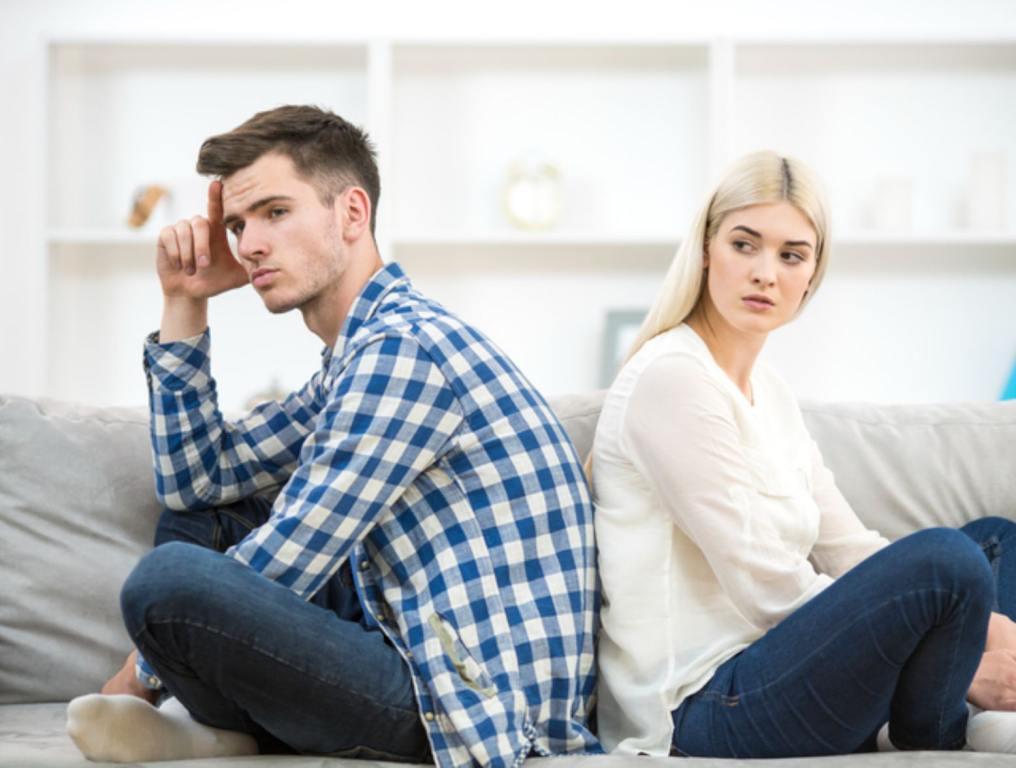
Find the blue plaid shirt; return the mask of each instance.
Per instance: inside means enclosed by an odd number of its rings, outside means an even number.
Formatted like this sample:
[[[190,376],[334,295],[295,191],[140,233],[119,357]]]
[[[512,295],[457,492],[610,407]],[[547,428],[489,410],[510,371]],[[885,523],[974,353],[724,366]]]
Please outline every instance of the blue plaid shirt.
[[[225,504],[283,482],[269,520],[226,553],[307,599],[350,558],[364,610],[379,624],[411,669],[421,715],[438,765],[518,766],[528,755],[602,751],[586,724],[595,689],[594,643],[597,615],[595,560],[591,504],[578,459],[566,433],[542,397],[499,349],[474,329],[416,291],[398,265],[390,264],[373,276],[354,303],[333,350],[324,350],[322,367],[303,388],[282,401],[262,404],[240,421],[227,424],[219,413],[209,361],[209,336],[146,346],[157,493],[167,507],[183,510]]]

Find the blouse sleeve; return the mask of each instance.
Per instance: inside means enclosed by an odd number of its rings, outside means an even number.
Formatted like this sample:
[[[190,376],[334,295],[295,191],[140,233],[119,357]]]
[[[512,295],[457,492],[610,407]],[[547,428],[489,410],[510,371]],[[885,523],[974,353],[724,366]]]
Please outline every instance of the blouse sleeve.
[[[836,485],[833,474],[825,465],[817,444],[811,440],[812,495],[821,513],[819,534],[810,558],[819,570],[837,578],[871,555],[888,545],[889,541],[878,533],[864,526]]]
[[[765,521],[762,494],[750,465],[753,459],[743,445],[731,397],[706,372],[699,361],[684,355],[669,355],[652,362],[641,375],[630,398],[624,420],[622,448],[652,488],[678,528],[696,544],[708,562],[725,593],[747,621],[762,629],[770,628],[833,582],[829,576],[816,572],[805,553],[780,539]]]

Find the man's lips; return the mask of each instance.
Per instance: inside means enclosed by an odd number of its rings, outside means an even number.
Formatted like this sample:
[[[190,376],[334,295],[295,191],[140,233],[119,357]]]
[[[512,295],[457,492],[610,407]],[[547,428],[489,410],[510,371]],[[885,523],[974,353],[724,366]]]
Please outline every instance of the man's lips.
[[[277,270],[268,268],[263,268],[257,270],[251,274],[251,283],[256,287],[262,287],[268,284],[272,281],[273,277]]]

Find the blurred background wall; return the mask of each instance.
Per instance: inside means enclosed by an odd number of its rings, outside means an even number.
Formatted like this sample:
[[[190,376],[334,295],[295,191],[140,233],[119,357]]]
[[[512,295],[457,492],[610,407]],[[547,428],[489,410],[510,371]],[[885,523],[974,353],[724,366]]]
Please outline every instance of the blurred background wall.
[[[365,126],[377,142],[383,181],[378,220],[381,255],[404,265],[417,285],[490,334],[548,395],[603,386],[709,186],[729,161],[747,151],[767,147],[802,158],[825,179],[833,210],[833,252],[826,283],[800,319],[771,337],[764,356],[805,399],[896,401],[996,400],[1016,363],[1016,4],[1000,0],[827,3],[783,2],[470,3],[464,2],[128,2],[109,0],[8,0],[0,5],[0,243],[0,391],[105,404],[143,404],[146,396],[141,360],[142,337],[159,324],[160,296],[152,265],[159,226],[203,210],[203,184],[192,170],[201,139],[234,126],[257,111],[284,103],[316,103]],[[299,314],[271,317],[250,289],[212,301],[213,361],[224,407],[233,411],[267,390],[298,387],[317,367],[320,342],[303,328]],[[125,224],[136,194],[153,185],[169,190],[141,229]]]

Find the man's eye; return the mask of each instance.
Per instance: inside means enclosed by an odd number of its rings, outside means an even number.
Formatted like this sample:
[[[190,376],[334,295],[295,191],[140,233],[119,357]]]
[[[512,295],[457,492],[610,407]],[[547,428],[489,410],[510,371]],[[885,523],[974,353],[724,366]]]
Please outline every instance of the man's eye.
[[[269,213],[270,218],[276,218],[286,213],[286,208],[272,208]]]
[[[233,225],[230,229],[234,236],[239,237],[243,230],[244,226],[242,222],[238,222]]]

